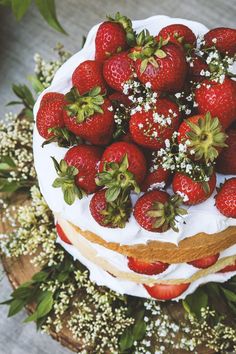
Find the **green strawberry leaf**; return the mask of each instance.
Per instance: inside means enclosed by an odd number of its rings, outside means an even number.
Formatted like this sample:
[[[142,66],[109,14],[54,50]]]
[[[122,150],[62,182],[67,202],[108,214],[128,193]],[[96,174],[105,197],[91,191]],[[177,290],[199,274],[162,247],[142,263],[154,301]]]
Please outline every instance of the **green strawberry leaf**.
[[[41,14],[46,21],[49,25],[50,26],[56,30],[64,34],[68,34],[66,32],[60,24],[57,18],[55,5],[55,1],[53,0],[46,0],[48,1],[42,0],[35,0],[36,5],[38,8]]]

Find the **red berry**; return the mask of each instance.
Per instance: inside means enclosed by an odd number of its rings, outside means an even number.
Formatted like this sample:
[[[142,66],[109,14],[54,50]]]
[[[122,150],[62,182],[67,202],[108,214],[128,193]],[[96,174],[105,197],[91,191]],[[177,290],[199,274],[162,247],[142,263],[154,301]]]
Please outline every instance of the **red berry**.
[[[67,237],[65,233],[59,224],[57,222],[56,226],[56,230],[58,235],[62,241],[68,244],[72,244],[71,243]]]
[[[119,92],[115,92],[110,95],[109,96],[109,100],[112,102],[117,102],[124,105],[124,106],[129,107],[131,103],[131,102],[128,97],[129,96],[122,94],[124,93]]]
[[[106,93],[106,86],[102,73],[102,63],[92,60],[87,60],[83,62],[82,62],[74,71],[72,75],[72,80],[73,86],[75,86],[78,90],[81,95],[89,91],[95,87],[100,87],[102,93]]]
[[[105,162],[109,163],[111,162],[120,163],[125,155],[127,154],[129,166],[127,170],[133,174],[137,182],[137,183],[141,183],[146,175],[146,161],[144,156],[141,150],[135,145],[131,143],[123,142],[116,142],[107,147],[103,154],[99,168],[99,171],[102,172],[104,167]]]
[[[162,58],[155,57],[156,64],[155,67],[152,63],[148,62],[146,67],[144,71],[142,71],[142,59],[137,59],[135,62],[135,69],[138,77],[141,82],[145,84],[149,82],[151,83],[151,86],[154,91],[175,92],[179,91],[183,88],[187,72],[187,66],[185,58],[184,51],[180,47],[173,44],[168,44],[160,49],[162,49],[166,56]]]
[[[208,182],[209,190],[208,192],[204,189],[203,182],[201,182],[195,181],[188,176],[182,173],[176,172],[173,179],[172,186],[174,192],[176,193],[180,193],[186,196],[187,200],[183,202],[188,205],[194,205],[202,202],[208,199],[213,192],[215,188],[216,184],[216,177],[215,173],[213,173]]]
[[[65,105],[64,100],[58,99],[48,100],[50,99],[44,99],[43,104],[41,104],[37,113],[36,123],[39,134],[44,138],[47,139],[51,138],[54,134],[48,130],[51,128],[60,128],[64,126],[63,114],[63,110],[64,106]]]
[[[175,298],[179,296],[185,291],[187,290],[190,284],[188,283],[184,283],[182,284],[178,284],[174,285],[170,284],[157,284],[153,286],[149,286],[145,285],[144,286],[148,293],[154,298],[160,300],[170,300]]]
[[[226,181],[220,189],[216,196],[215,201],[216,199],[216,206],[220,213],[226,216],[227,217],[236,218],[236,177],[235,177]]]
[[[133,63],[131,59],[129,57],[127,52],[123,52],[113,56],[104,62],[103,70],[103,74],[106,81],[109,86],[115,90],[122,92],[123,90],[123,84],[129,80],[132,77],[133,73]]]
[[[143,274],[152,275],[158,274],[163,272],[168,268],[169,264],[158,261],[153,263],[149,263],[141,261],[135,258],[129,257],[128,258],[128,267],[132,270],[137,273]]]
[[[52,101],[60,101],[64,102],[64,95],[60,93],[56,92],[48,92],[44,94],[41,100],[40,105],[40,106],[47,102]]]
[[[199,113],[205,113],[210,112],[212,117],[218,117],[224,129],[228,128],[235,119],[236,115],[236,86],[233,80],[226,78],[223,83],[218,83],[212,80],[205,80],[201,83],[199,88],[196,89],[195,94],[195,100],[198,105],[198,109]]]
[[[108,144],[111,139],[113,131],[114,125],[113,112],[109,110],[112,105],[108,99],[105,99],[103,104],[100,106],[104,113],[96,113],[91,116],[87,117],[82,123],[78,123],[76,117],[71,115],[66,111],[64,111],[64,121],[67,129],[71,131],[76,135],[89,142],[95,145],[104,145]]]
[[[149,190],[150,189],[162,189],[167,186],[170,179],[170,173],[168,170],[164,170],[163,168],[159,166],[157,169],[152,172],[148,173],[141,186],[141,190],[145,192]]]
[[[95,182],[95,178],[97,174],[98,170],[98,165],[102,155],[102,150],[98,147],[86,145],[78,145],[80,146],[75,146],[69,149],[66,154],[64,159],[68,165],[76,167],[79,171],[75,178],[76,185],[84,190],[88,194],[95,192],[98,188]]]
[[[226,133],[228,137],[225,142],[227,146],[222,151],[216,162],[216,171],[225,174],[232,174],[236,175],[236,127],[232,127],[227,130]]]
[[[144,147],[154,150],[159,150],[160,148],[165,146],[165,140],[171,138],[173,133],[177,130],[179,125],[180,119],[180,114],[179,110],[178,105],[166,98],[158,99],[157,100],[155,108],[146,112],[143,110],[132,115],[130,121],[130,132],[134,141],[138,144]]]
[[[205,43],[205,47],[208,48],[214,46],[223,54],[227,53],[231,56],[234,56],[236,53],[236,29],[221,27],[217,28],[215,28],[206,33],[204,37]]]
[[[189,80],[191,80],[194,82],[200,82],[204,80],[204,76],[200,74],[203,71],[201,70],[208,71],[209,71],[209,67],[208,66],[202,58],[195,55],[193,56],[192,57],[189,66],[189,70],[188,74]]]
[[[119,51],[125,50],[127,46],[126,39],[126,33],[121,24],[115,22],[107,21],[99,26],[96,36],[95,41],[96,51],[95,56],[96,60],[102,61],[106,59]]]
[[[209,267],[215,264],[217,261],[219,257],[219,252],[218,254],[211,256],[204,257],[187,263],[197,268],[199,268],[204,269]]]
[[[195,46],[194,45],[196,41],[196,37],[195,35],[190,28],[182,24],[172,24],[162,28],[158,35],[158,38],[162,37],[163,40],[170,40],[168,41],[181,46],[182,46],[186,44],[193,46]]]

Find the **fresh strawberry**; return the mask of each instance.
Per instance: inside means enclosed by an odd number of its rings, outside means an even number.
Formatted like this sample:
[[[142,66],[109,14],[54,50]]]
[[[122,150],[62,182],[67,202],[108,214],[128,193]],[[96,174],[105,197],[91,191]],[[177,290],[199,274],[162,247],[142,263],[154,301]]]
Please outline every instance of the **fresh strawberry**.
[[[189,63],[189,67],[188,76],[189,80],[193,81],[194,82],[201,82],[206,78],[200,73],[203,71],[209,71],[209,68],[205,61],[200,57],[196,55],[193,55]]]
[[[141,186],[141,190],[144,192],[155,189],[162,189],[167,186],[170,179],[170,173],[168,170],[164,170],[161,166],[159,166],[153,171],[148,173],[143,182]]]
[[[154,298],[160,300],[170,300],[175,298],[179,296],[185,291],[187,290],[190,284],[188,283],[185,283],[181,284],[174,284],[176,285],[168,284],[155,284],[154,286],[150,286],[144,285],[145,288],[149,294],[150,295]]]
[[[216,206],[220,213],[228,217],[236,218],[236,177],[235,177],[226,181],[221,187],[217,194],[215,199],[216,201]]]
[[[106,198],[106,190],[103,189],[95,193],[92,198],[89,205],[91,214],[98,224],[105,227],[114,228],[118,227],[123,228],[128,220],[131,212],[132,207],[131,202],[128,195],[125,200],[123,198],[119,198],[115,201],[109,203]]]
[[[65,233],[61,227],[57,222],[56,225],[56,230],[58,235],[62,241],[68,244],[72,244],[71,243],[67,237]]]
[[[204,80],[201,84],[200,82],[200,87],[196,89],[195,94],[195,100],[198,105],[198,109],[199,113],[205,113],[210,112],[213,117],[218,117],[219,120],[224,129],[227,129],[230,125],[236,118],[236,86],[234,81],[228,78],[225,78],[222,84],[212,80]]]
[[[137,273],[149,275],[154,275],[159,274],[163,272],[167,269],[169,265],[168,263],[164,263],[159,261],[151,263],[144,262],[137,259],[136,258],[128,257],[128,267],[132,270]]]
[[[215,255],[204,257],[187,263],[197,268],[199,268],[204,269],[209,267],[215,264],[217,261],[219,257],[219,253],[218,253]]]
[[[143,180],[146,174],[146,161],[144,156],[142,152],[135,144],[124,142],[116,142],[107,147],[104,152],[99,167],[99,171],[102,172],[106,166],[112,163],[117,163],[117,164],[121,163],[125,156],[127,156],[128,163],[128,167],[127,171],[133,174],[135,178],[137,183],[140,184]],[[125,180],[121,181],[119,182],[126,182],[125,175],[119,176]],[[127,175],[127,182],[131,178]],[[113,167],[109,166],[108,170]]]
[[[84,195],[85,193],[88,194],[95,192],[98,188],[98,187],[95,181],[95,178],[98,171],[98,165],[102,155],[102,150],[98,147],[86,145],[80,145],[72,147],[68,150],[63,160],[59,163],[53,158],[55,168],[58,175],[53,184],[53,187],[62,189],[66,203],[70,205],[74,202],[77,196],[80,200]]]
[[[196,41],[196,37],[195,35],[190,28],[182,24],[172,24],[162,28],[158,35],[158,40],[160,37],[164,40],[168,40],[168,41],[177,45],[183,46],[187,49],[194,46]]]
[[[41,100],[40,105],[40,106],[47,102],[52,101],[60,101],[64,102],[64,94],[63,94],[56,92],[48,92],[44,94]]]
[[[176,216],[186,214],[186,210],[180,208],[180,204],[182,203],[182,199],[176,195],[171,197],[167,192],[156,190],[146,193],[141,197],[137,201],[134,208],[134,216],[139,225],[145,229],[149,231],[156,232],[164,232],[171,228],[177,231],[175,220]]]
[[[227,146],[223,149],[218,158],[216,162],[216,171],[225,174],[232,174],[236,175],[236,126],[232,126],[225,132],[228,136],[225,142]]]
[[[154,108],[147,111],[142,110],[133,114],[130,120],[130,132],[132,136],[134,141],[138,144],[144,147],[154,150],[158,150],[165,145],[165,140],[172,137],[173,132],[177,130],[180,122],[180,114],[179,109],[177,104],[165,98],[157,99]]]
[[[119,92],[115,92],[110,95],[109,94],[109,99],[112,103],[114,102],[118,102],[119,104],[123,104],[124,106],[129,107],[131,103],[131,102],[128,97],[129,96],[122,94],[124,93]]]
[[[204,37],[205,42],[204,46],[207,48],[214,46],[222,53],[225,54],[227,53],[228,55],[233,56],[236,54],[236,29],[221,27],[217,28],[215,28],[206,33]]]
[[[64,95],[59,94],[55,93],[47,93],[42,99],[41,104],[37,113],[36,122],[37,128],[39,133],[42,137],[46,139],[50,139],[55,134],[50,130],[53,128],[61,128],[64,126],[63,113],[63,109],[65,104],[64,99]]]
[[[103,69],[103,74],[106,81],[109,86],[114,89],[120,92],[124,91],[123,90],[123,84],[128,81],[132,77],[133,73],[133,63],[131,59],[129,57],[128,52],[123,52],[113,56],[104,62]]]
[[[150,82],[152,90],[164,92],[175,92],[179,91],[183,88],[187,72],[187,65],[184,52],[180,47],[171,43],[161,43],[162,41],[158,42],[157,40],[153,39],[137,50],[134,50],[130,55],[135,62],[135,70],[140,81],[145,84]]]
[[[218,272],[218,273],[222,273],[236,271],[236,260],[235,263],[231,265],[225,267],[219,271]]]
[[[88,93],[81,96],[76,88],[72,88],[69,94],[66,95],[67,104],[64,113],[64,121],[67,128],[70,131],[81,138],[95,145],[104,145],[108,144],[112,136],[114,125],[114,115],[112,111],[112,106],[111,102],[100,94],[100,90],[98,87],[93,89]]]
[[[94,60],[87,60],[83,62],[74,70],[74,71],[72,75],[72,83],[78,90],[80,94],[81,95],[82,95],[87,92],[88,92],[95,87],[100,87],[101,89],[101,93],[105,93],[106,91],[106,84],[103,77],[102,72],[102,67],[103,69],[102,63],[99,62]]]
[[[184,174],[179,172],[176,172],[173,179],[172,186],[174,192],[178,194],[186,196],[186,200],[184,200],[184,203],[188,205],[194,205],[202,202],[208,199],[213,192],[215,188],[216,184],[216,177],[215,173],[213,173],[208,182],[202,182],[196,181]]]
[[[196,115],[188,118],[183,121],[179,128],[178,133],[178,140],[179,144],[188,142],[188,147],[190,151],[194,151],[192,155],[195,160],[199,160],[203,159],[207,162],[210,161],[212,162],[218,157],[220,148],[225,147],[226,134],[225,134],[221,125],[218,118],[212,118],[209,112],[205,115]]]

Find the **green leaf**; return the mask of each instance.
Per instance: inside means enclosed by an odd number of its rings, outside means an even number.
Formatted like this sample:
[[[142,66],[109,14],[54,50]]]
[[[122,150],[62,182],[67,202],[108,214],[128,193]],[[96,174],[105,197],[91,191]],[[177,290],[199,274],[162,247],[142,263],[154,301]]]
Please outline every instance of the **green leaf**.
[[[107,201],[110,202],[115,201],[119,195],[121,191],[121,187],[120,189],[118,186],[114,186],[108,189],[107,190],[105,194],[106,198]]]
[[[144,336],[146,332],[146,325],[143,319],[141,320],[136,322],[136,323],[133,329],[133,334],[134,340],[138,340],[136,341],[143,339]]]
[[[11,6],[11,0],[0,0],[0,5],[5,6]]]
[[[47,272],[43,271],[36,273],[32,278],[33,281],[35,282],[39,282],[39,283],[43,282],[47,279],[49,274]]]
[[[36,321],[37,319],[37,313],[35,310],[35,312],[26,318],[23,322],[24,323],[33,322],[31,321]]]
[[[15,16],[17,20],[18,21],[22,20],[21,19],[24,15],[29,7],[31,3],[31,0],[13,0],[11,1],[12,5],[12,9]]]
[[[13,316],[22,310],[25,304],[25,301],[22,299],[15,299],[11,302],[8,314],[8,318],[9,317]]]
[[[38,319],[48,314],[51,310],[53,306],[53,296],[52,292],[48,291],[49,292],[46,292],[44,297],[42,301],[38,304],[36,312],[37,312],[37,319]]]
[[[18,299],[24,299],[31,295],[32,289],[29,287],[23,287],[25,286],[21,287],[21,286],[17,288],[11,295],[13,298]]]
[[[35,92],[38,94],[40,93],[45,89],[43,85],[35,75],[30,75],[27,77],[31,84]]]
[[[232,291],[225,288],[222,288],[222,290],[224,294],[227,299],[228,300],[232,302],[236,302],[236,293],[232,292]]]
[[[64,34],[67,34],[60,24],[57,18],[56,14],[55,1],[53,0],[35,0],[36,5],[38,8],[41,14],[46,21],[49,25],[50,26],[56,30]]]
[[[128,349],[130,349],[133,345],[134,339],[132,331],[133,330],[129,327],[122,335],[119,342],[120,351],[123,352]]]
[[[205,308],[207,306],[208,302],[208,296],[206,292],[201,288],[199,288],[192,294],[187,296],[183,302],[182,301],[184,309],[189,313],[197,315],[199,318],[201,315],[201,308]]]

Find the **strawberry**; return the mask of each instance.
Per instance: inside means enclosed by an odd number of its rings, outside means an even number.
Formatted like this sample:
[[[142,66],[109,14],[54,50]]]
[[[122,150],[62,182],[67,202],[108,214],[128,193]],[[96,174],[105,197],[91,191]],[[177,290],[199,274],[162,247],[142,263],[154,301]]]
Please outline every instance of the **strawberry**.
[[[190,80],[194,82],[200,82],[204,80],[204,76],[202,74],[201,76],[202,69],[205,73],[205,71],[209,71],[209,68],[205,61],[200,57],[196,55],[193,55],[191,58],[189,65],[188,77],[189,79]]]
[[[178,133],[178,140],[179,144],[184,143],[188,140],[188,144],[189,150],[194,152],[192,155],[195,160],[199,160],[203,159],[207,162],[209,161],[213,162],[219,154],[219,149],[226,146],[225,142],[226,138],[226,135],[223,130],[218,118],[212,118],[209,112],[205,115],[196,115],[188,118],[183,121],[179,128]]]
[[[195,180],[184,174],[179,172],[176,172],[173,179],[172,186],[174,192],[179,194],[182,195],[182,194],[186,197],[184,203],[188,205],[194,205],[202,202],[209,198],[210,196],[213,192],[215,188],[216,184],[216,177],[215,173],[213,173],[208,182],[195,181]]]
[[[205,43],[204,47],[208,48],[214,46],[222,53],[225,54],[227,53],[228,55],[233,56],[236,54],[236,29],[221,27],[217,28],[215,28],[206,33],[204,37]]]
[[[163,40],[167,40],[170,42],[180,46],[184,46],[187,49],[194,46],[196,41],[196,37],[195,35],[190,28],[182,24],[172,24],[162,28],[157,37],[159,39],[161,36]]]
[[[100,87],[101,89],[101,93],[105,93],[106,91],[106,84],[103,77],[102,72],[102,63],[99,62],[94,60],[87,60],[83,62],[74,70],[74,71],[72,75],[72,83],[78,90],[80,94],[81,95],[82,95],[87,92],[88,92],[95,87]]]
[[[133,114],[130,120],[130,132],[134,141],[138,144],[144,147],[154,150],[158,150],[165,145],[165,139],[170,139],[174,131],[176,131],[178,128],[180,120],[180,114],[179,109],[177,104],[165,98],[157,99],[154,108],[147,111],[142,110]]]
[[[168,284],[155,284],[154,286],[150,286],[144,285],[145,288],[149,294],[150,295],[154,298],[160,300],[170,300],[175,298],[179,296],[185,291],[187,290],[190,284],[188,283],[185,283],[181,284],[174,284],[176,285]]]
[[[47,102],[52,101],[60,101],[64,102],[64,94],[63,94],[56,92],[48,92],[44,94],[41,100],[40,105],[40,106]]]
[[[225,174],[236,174],[236,126],[231,126],[226,132],[228,136],[225,142],[227,146],[221,152],[216,162],[216,171]]]
[[[86,145],[80,145],[72,147],[68,150],[63,160],[61,160],[59,164],[53,157],[54,166],[58,175],[53,184],[53,187],[58,188],[62,188],[63,193],[65,202],[70,205],[74,203],[76,196],[80,199],[84,196],[85,193],[88,194],[95,192],[98,188],[95,181],[95,178],[98,171],[98,164],[101,158],[102,154],[102,150],[98,147]]]
[[[171,43],[167,43],[167,41],[158,41],[153,38],[148,40],[145,45],[145,38],[143,39],[144,45],[139,48],[134,50],[129,56],[135,61],[135,70],[140,81],[145,84],[150,82],[152,90],[156,91],[173,92],[181,91],[184,85],[187,72],[187,64],[185,58],[184,51],[178,46]]]
[[[110,167],[109,164],[113,163],[120,164],[126,155],[128,162],[127,172],[130,172],[134,177],[137,183],[140,184],[143,180],[146,174],[146,161],[144,156],[141,150],[135,145],[131,143],[123,142],[116,142],[107,147],[104,152],[99,167],[99,172],[103,172],[107,167],[112,169],[112,164]],[[120,177],[124,179],[123,183],[126,182],[125,176],[123,173]],[[127,174],[127,183],[129,179],[131,177]]]
[[[218,273],[222,273],[236,271],[236,260],[235,263],[231,265],[225,267],[219,271],[218,272]]]
[[[236,218],[236,177],[235,177],[228,180],[222,185],[215,198],[216,202],[216,206],[220,213],[226,216],[227,217]]]
[[[95,145],[104,145],[108,144],[112,136],[114,125],[114,115],[112,111],[112,106],[111,102],[100,94],[100,88],[96,87],[89,92],[81,96],[76,88],[72,88],[70,92],[66,96],[67,104],[64,113],[64,121],[67,129],[77,135],[81,138]]]
[[[128,97],[129,96],[122,94],[124,93],[118,92],[113,92],[110,96],[109,94],[109,99],[112,103],[114,102],[118,102],[119,104],[123,104],[124,106],[129,107],[131,103],[131,102]]]
[[[115,90],[122,92],[124,83],[128,81],[132,77],[133,73],[133,63],[131,59],[129,57],[127,52],[123,52],[113,56],[104,62],[103,69],[103,75],[108,85]]]
[[[225,78],[222,84],[212,80],[204,80],[201,84],[200,82],[200,87],[195,90],[195,100],[198,105],[198,109],[199,113],[206,113],[209,111],[213,117],[218,117],[219,120],[224,129],[228,128],[235,119],[236,115],[236,86],[234,82],[230,78]]]
[[[164,170],[161,166],[159,166],[153,171],[148,173],[143,182],[141,186],[141,190],[144,192],[154,189],[163,189],[168,183],[170,179],[170,173],[168,170]]]
[[[131,212],[132,207],[131,202],[129,196],[126,196],[126,198],[119,198],[115,201],[109,203],[106,198],[106,190],[103,189],[95,193],[92,198],[89,205],[91,214],[98,224],[105,227],[114,228],[118,227],[123,228],[128,220]]]
[[[168,268],[169,264],[158,261],[153,263],[149,263],[135,259],[137,258],[128,257],[128,267],[132,270],[137,273],[149,275],[154,275],[159,274],[163,272]]]
[[[204,269],[209,267],[215,264],[217,261],[219,257],[219,253],[216,254],[211,256],[204,257],[187,263],[197,268],[199,268]]]
[[[119,52],[123,51],[127,48],[128,44],[132,44],[135,39],[135,34],[132,28],[132,22],[125,16],[121,16],[118,12],[114,18],[108,17],[108,21],[102,23],[99,27],[96,35],[95,42],[96,51],[95,56],[96,60],[103,61],[112,55]]]
[[[57,128],[61,128],[64,126],[63,113],[63,109],[65,104],[64,101],[64,95],[56,93],[47,93],[42,99],[41,104],[37,113],[36,122],[37,128],[39,133],[42,137],[46,139],[50,139],[55,134],[50,129]]]
[[[134,208],[134,217],[141,227],[149,231],[156,232],[165,232],[171,227],[174,231],[178,231],[175,220],[176,216],[186,214],[186,210],[180,208],[180,204],[182,203],[182,199],[176,195],[171,197],[167,192],[156,190],[146,193],[141,197],[137,201]]]
[[[56,225],[56,231],[58,235],[62,241],[68,244],[72,244],[71,243],[67,237],[65,233],[61,227],[57,222]]]

